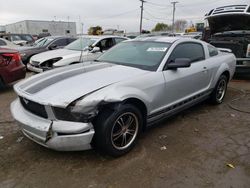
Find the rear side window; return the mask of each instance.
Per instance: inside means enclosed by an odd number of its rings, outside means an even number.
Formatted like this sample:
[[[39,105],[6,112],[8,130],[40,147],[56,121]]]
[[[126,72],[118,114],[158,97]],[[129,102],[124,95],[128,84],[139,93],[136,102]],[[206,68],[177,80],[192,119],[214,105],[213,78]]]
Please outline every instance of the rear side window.
[[[188,58],[192,61],[190,62],[195,62],[200,61],[205,59],[205,55],[204,50],[202,45],[197,43],[181,43],[183,44],[179,44],[173,51],[169,58],[168,63],[170,62],[174,62],[176,58]]]
[[[75,38],[68,38],[67,44],[69,44],[76,40]]]
[[[59,39],[57,40],[52,44],[56,44],[55,45],[60,47],[61,46],[66,46],[68,44],[67,39]]]
[[[208,45],[209,56],[212,57],[218,55],[218,52],[217,48],[213,47],[212,45]]]
[[[0,46],[6,46],[7,45],[6,42],[0,39]]]

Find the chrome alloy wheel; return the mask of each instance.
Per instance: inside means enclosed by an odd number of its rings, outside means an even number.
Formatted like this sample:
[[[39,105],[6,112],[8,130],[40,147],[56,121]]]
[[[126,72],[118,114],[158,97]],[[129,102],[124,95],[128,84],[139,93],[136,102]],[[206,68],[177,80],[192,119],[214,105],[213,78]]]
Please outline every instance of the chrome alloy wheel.
[[[216,93],[216,97],[217,101],[222,101],[224,97],[226,92],[227,84],[225,79],[224,79],[220,80],[220,81],[218,85]]]
[[[113,125],[111,135],[111,140],[113,147],[114,147],[119,150],[123,150],[127,148],[133,143],[137,136],[139,128],[139,124],[137,116],[134,113],[128,112],[121,114],[116,120]]]

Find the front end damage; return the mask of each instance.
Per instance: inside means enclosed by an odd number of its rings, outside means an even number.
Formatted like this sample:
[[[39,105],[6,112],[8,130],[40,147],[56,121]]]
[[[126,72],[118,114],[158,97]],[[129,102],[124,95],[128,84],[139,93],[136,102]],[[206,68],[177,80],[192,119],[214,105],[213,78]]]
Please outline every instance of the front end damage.
[[[69,104],[67,108],[51,107],[52,106],[41,105],[24,98],[20,97],[14,101],[11,105],[11,111],[12,115],[17,122],[21,129],[24,135],[33,141],[45,147],[56,150],[61,151],[74,151],[87,150],[92,148],[91,144],[95,132],[94,127],[92,123],[93,119],[97,116],[100,110],[105,106],[112,104],[116,104],[117,102],[121,102],[122,99],[115,99],[106,97],[102,98],[99,98],[98,95],[94,97],[90,95],[87,95]]]
[[[91,149],[91,142],[94,134],[94,130],[93,126],[91,122],[86,123],[80,122],[76,122],[64,121],[51,118],[46,119],[38,116],[30,112],[24,108],[19,99],[16,99],[11,105],[11,112],[14,118],[18,123],[21,129],[25,136],[37,143],[48,148],[60,151],[71,151],[84,150]],[[50,111],[48,106],[46,110],[49,116],[53,116]]]

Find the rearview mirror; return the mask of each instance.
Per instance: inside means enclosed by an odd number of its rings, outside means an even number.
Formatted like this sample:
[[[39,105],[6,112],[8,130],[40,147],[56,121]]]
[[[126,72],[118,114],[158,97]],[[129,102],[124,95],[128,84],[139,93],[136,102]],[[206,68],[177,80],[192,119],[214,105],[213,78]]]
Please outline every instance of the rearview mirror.
[[[49,47],[50,50],[53,50],[57,48],[57,45],[55,44],[51,44]]]
[[[98,47],[94,47],[91,51],[91,53],[93,53],[100,52],[100,48]]]
[[[175,69],[182,68],[186,68],[191,66],[191,60],[188,58],[179,58],[175,59],[175,61],[168,64],[167,67],[169,69]]]

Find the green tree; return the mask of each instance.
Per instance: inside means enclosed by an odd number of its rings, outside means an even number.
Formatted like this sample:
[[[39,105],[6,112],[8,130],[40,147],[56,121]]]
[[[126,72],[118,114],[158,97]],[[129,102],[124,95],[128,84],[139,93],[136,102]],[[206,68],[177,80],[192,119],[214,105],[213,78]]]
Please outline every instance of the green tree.
[[[100,26],[96,26],[94,27],[90,27],[88,30],[88,35],[99,35],[103,34],[102,27]]]
[[[170,28],[167,24],[161,23],[157,23],[153,29],[152,31],[154,32],[161,31],[165,31],[170,29]]]

